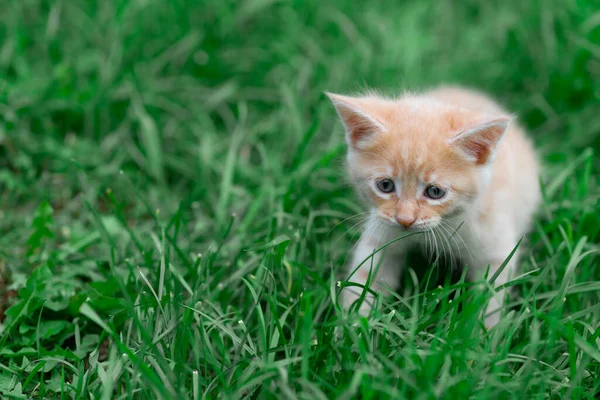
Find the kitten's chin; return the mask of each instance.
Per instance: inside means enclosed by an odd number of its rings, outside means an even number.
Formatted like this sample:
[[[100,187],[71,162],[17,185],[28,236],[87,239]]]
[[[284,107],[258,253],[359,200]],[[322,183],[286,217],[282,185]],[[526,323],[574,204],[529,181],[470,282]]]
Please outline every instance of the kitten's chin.
[[[436,223],[423,223],[425,224],[414,225],[407,229],[407,230],[417,232],[424,231],[428,231],[438,226],[440,224]]]
[[[422,232],[429,231],[433,229],[434,229],[440,225],[440,220],[433,220],[435,221],[428,220],[430,221],[422,222],[417,222],[414,224],[407,228],[400,226],[403,230],[413,232]]]

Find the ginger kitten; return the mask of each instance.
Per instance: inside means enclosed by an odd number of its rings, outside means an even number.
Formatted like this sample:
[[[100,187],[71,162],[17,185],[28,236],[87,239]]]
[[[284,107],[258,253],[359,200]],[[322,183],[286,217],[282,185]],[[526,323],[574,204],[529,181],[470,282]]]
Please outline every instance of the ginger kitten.
[[[510,115],[493,101],[480,93],[456,87],[443,87],[420,94],[407,93],[394,100],[373,94],[360,97],[349,97],[328,93],[346,130],[348,171],[356,188],[369,207],[370,214],[367,226],[356,248],[347,272],[347,276],[375,250],[391,240],[412,232],[424,232],[396,242],[365,262],[348,280],[364,286],[372,269],[371,289],[376,292],[381,291],[381,282],[392,288],[399,283],[406,252],[410,247],[420,246],[425,252],[460,259],[462,265],[468,265],[468,279],[479,279],[490,266],[489,277],[501,265],[527,230],[540,198],[537,159],[531,143]],[[497,325],[505,293],[497,292],[488,305],[485,321],[487,328]],[[346,287],[341,293],[342,303],[347,309],[362,295],[362,287]],[[519,254],[518,249],[494,285],[505,284],[516,267]],[[373,305],[373,296],[368,293],[360,308],[360,313],[367,314]]]

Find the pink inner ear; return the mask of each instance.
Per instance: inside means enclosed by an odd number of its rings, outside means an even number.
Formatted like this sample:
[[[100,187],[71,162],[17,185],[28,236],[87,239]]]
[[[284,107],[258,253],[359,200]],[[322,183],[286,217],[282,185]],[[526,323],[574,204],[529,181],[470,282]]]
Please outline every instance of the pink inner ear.
[[[495,147],[507,128],[509,120],[508,118],[500,118],[476,126],[463,131],[454,137],[450,142],[455,145],[463,152],[474,159],[476,165],[482,165],[487,162]]]
[[[465,152],[474,157],[477,165],[482,165],[486,163],[491,153],[491,149],[489,145],[480,141],[473,140],[469,141],[465,141],[461,146]]]
[[[367,142],[373,136],[384,131],[384,127],[364,109],[364,103],[362,99],[332,94],[328,92],[328,95],[332,101],[344,125],[349,143],[355,147],[359,147]]]
[[[369,121],[365,118],[359,114],[349,113],[346,119],[346,125],[351,142],[355,144],[360,141],[364,141],[377,132],[377,128]]]

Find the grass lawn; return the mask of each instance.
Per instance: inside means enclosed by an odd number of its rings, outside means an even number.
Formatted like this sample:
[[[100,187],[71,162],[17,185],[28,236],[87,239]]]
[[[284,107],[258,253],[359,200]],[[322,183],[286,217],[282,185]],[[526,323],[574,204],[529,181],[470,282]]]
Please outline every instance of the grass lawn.
[[[5,0],[0,8],[0,389],[1,399],[196,399],[233,398],[492,399],[593,398],[600,389],[600,114],[600,10],[597,0],[406,1],[226,0]],[[520,294],[510,301],[498,326],[486,332],[478,316],[490,294],[483,283],[446,279],[448,273],[415,260],[398,294],[383,298],[370,320],[341,311],[335,304],[340,270],[359,234],[354,216],[363,210],[345,179],[343,164],[345,148],[341,125],[323,90],[346,93],[373,86],[389,93],[428,87],[443,82],[460,83],[493,93],[531,132],[543,161],[544,204],[527,239],[520,274],[512,283]]]

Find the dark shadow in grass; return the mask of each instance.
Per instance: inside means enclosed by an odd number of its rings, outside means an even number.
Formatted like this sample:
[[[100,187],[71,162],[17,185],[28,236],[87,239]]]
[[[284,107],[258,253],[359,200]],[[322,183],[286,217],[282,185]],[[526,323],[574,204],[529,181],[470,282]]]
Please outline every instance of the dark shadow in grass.
[[[422,293],[430,291],[439,286],[450,286],[459,283],[463,271],[462,264],[456,261],[451,264],[450,259],[446,259],[442,256],[435,265],[430,262],[426,256],[417,249],[413,249],[408,253],[405,265],[405,269],[398,287],[398,293]],[[410,272],[411,268],[417,278],[419,286],[416,289]]]
[[[407,255],[405,262],[405,266],[404,271],[396,289],[397,294],[404,298],[411,298],[417,295],[423,301],[422,295],[426,293],[430,293],[438,288],[442,287],[450,290],[447,294],[446,298],[456,300],[459,293],[457,293],[459,287],[465,287],[460,283],[463,278],[463,264],[458,260],[454,259],[452,263],[449,258],[440,257],[437,261],[433,262],[418,249],[412,249]],[[462,309],[462,301],[455,304],[459,313]],[[434,308],[438,311],[441,307],[441,303]]]

